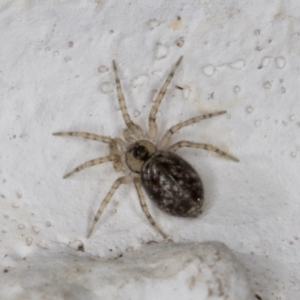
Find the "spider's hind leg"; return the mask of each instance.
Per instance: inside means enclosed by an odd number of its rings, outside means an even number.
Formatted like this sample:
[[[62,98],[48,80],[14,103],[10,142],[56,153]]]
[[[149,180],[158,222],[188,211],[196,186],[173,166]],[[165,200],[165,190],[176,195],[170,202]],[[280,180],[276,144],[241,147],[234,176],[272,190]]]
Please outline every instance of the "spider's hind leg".
[[[101,215],[108,203],[111,199],[113,195],[120,185],[123,184],[128,183],[132,181],[132,177],[129,175],[118,178],[116,181],[115,181],[110,190],[107,194],[102,203],[95,216],[91,226],[88,233],[87,237],[89,238],[91,235],[95,227],[95,226],[99,219]]]
[[[200,143],[197,143],[189,141],[179,141],[168,148],[169,151],[173,151],[174,152],[183,147],[195,148],[199,149],[203,149],[205,150],[214,152],[221,156],[222,156],[228,159],[232,160],[236,162],[239,162],[239,159],[238,159],[232,155],[212,145]]]
[[[165,238],[169,237],[160,229],[160,228],[156,223],[150,214],[150,213],[146,204],[143,192],[142,193],[141,181],[139,178],[135,178],[134,181],[135,186],[137,191],[142,209],[151,224],[159,234],[160,234]]]
[[[177,124],[173,126],[168,130],[166,132],[160,141],[158,145],[158,149],[161,149],[165,147],[168,143],[174,133],[185,127],[199,122],[206,119],[221,115],[226,113],[226,111],[220,111],[213,113],[209,113],[202,115],[197,116],[180,123]]]

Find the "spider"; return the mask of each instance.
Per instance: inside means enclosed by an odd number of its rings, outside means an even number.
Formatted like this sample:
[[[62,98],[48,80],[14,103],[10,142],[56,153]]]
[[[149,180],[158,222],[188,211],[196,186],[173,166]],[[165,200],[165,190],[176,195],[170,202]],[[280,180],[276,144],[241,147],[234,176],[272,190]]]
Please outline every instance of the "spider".
[[[202,182],[198,174],[190,164],[174,152],[183,147],[197,148],[215,152],[219,155],[237,162],[238,159],[224,151],[212,145],[183,140],[169,146],[169,142],[174,133],[182,128],[209,118],[225,114],[225,110],[196,116],[173,126],[166,131],[162,138],[158,141],[157,132],[156,115],[170,83],[182,60],[182,55],[176,63],[167,78],[155,99],[148,118],[149,126],[149,133],[144,133],[140,126],[133,122],[128,112],[120,81],[116,62],[112,61],[119,103],[126,126],[123,132],[123,138],[116,138],[85,132],[57,132],[52,134],[56,136],[73,136],[107,143],[109,148],[109,155],[91,160],[84,163],[65,175],[64,179],[86,168],[108,162],[112,162],[115,170],[124,174],[115,181],[100,206],[89,229],[87,237],[90,237],[100,217],[113,195],[120,185],[133,182],[137,192],[142,209],[151,224],[163,237],[167,239],[167,234],[156,224],[148,209],[142,189],[142,186],[150,198],[164,211],[169,214],[181,217],[196,217],[200,214],[204,199],[204,191]]]

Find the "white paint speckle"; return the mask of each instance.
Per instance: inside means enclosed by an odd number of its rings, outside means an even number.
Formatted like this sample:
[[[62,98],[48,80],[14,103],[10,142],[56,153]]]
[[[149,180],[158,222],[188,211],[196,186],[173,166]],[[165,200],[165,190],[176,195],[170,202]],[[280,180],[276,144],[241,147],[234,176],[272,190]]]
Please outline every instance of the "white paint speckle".
[[[262,122],[260,121],[262,120],[256,120],[255,122],[255,126],[258,127],[260,127]]]
[[[18,227],[18,229],[22,229],[21,230],[25,228],[25,225],[23,224],[19,224]]]
[[[127,254],[128,253],[135,252],[136,250],[136,248],[132,246],[128,247],[126,249]]]
[[[111,93],[112,92],[114,87],[112,83],[110,82],[105,82],[103,83],[102,83],[100,88],[102,92],[102,93],[107,94]]]
[[[285,58],[281,56],[276,58],[275,57],[275,61],[277,68],[281,69],[285,67],[286,63]]]
[[[186,40],[182,37],[178,38],[175,42],[175,43],[178,47],[182,47],[184,45],[185,41]]]
[[[80,249],[84,249],[84,245],[82,241],[77,239],[73,241],[70,241],[69,243],[69,247],[76,251],[79,251]]]
[[[42,249],[49,249],[49,247],[48,240],[44,239],[38,244]]]
[[[236,93],[236,94],[240,92],[241,89],[240,86],[236,85],[235,87],[234,85],[233,91],[234,89],[234,93]]]
[[[35,233],[39,233],[41,229],[40,228],[36,226],[32,226],[32,228]]]
[[[134,117],[137,117],[141,114],[140,111],[136,110],[134,110]]]
[[[202,70],[205,75],[209,77],[213,75],[214,74],[216,70],[215,66],[211,65],[208,65],[204,66]]]
[[[161,59],[165,58],[167,55],[169,51],[169,48],[160,43],[158,43],[156,47],[155,55],[156,59],[160,60]]]
[[[149,80],[149,76],[147,75],[141,75],[137,77],[133,80],[133,86],[134,88],[145,85]]]
[[[272,85],[270,81],[266,81],[266,83],[265,81],[263,85],[265,89],[269,89],[273,86]]]
[[[246,109],[247,113],[250,113],[248,114],[252,113],[253,109],[251,106],[248,106]]]
[[[109,71],[109,68],[107,66],[103,65],[102,65],[98,68],[98,72],[100,73],[104,73]]]
[[[187,100],[189,97],[191,90],[189,86],[185,86],[182,91],[183,97],[183,98]]]
[[[269,66],[270,62],[271,62],[271,58],[269,57],[264,57],[261,62],[261,66],[260,64],[259,68],[263,68]]]
[[[261,30],[260,29],[256,29],[254,32],[255,35],[258,36],[261,34]]]
[[[27,236],[26,241],[27,246],[30,246],[32,244],[33,240],[33,238],[32,237],[28,237]]]
[[[246,63],[244,59],[239,59],[235,61],[228,64],[229,67],[236,69],[242,69],[245,65]]]
[[[291,121],[294,121],[296,117],[295,116],[293,113],[289,118]]]
[[[149,20],[147,24],[148,24],[149,29],[152,30],[159,26],[160,24],[160,22],[159,21],[155,19],[150,19],[152,20]]]
[[[52,54],[55,56],[59,56],[59,51],[56,51]]]

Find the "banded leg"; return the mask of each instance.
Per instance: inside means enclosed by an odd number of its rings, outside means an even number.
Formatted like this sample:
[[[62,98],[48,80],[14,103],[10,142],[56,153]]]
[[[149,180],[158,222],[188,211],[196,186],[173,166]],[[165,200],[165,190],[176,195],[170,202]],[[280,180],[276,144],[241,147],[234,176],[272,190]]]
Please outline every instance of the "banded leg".
[[[130,143],[134,143],[138,140],[132,136],[132,132],[129,128],[125,128],[127,129],[124,129],[123,134],[124,139],[128,142]]]
[[[106,143],[111,143],[113,139],[109,137],[105,136],[102,136],[86,132],[57,132],[52,134],[55,136],[72,136],[79,137],[91,140],[93,140]]]
[[[154,142],[157,136],[156,113],[157,114],[158,109],[161,102],[172,79],[183,58],[183,56],[181,56],[175,65],[172,70],[161,89],[158,94],[156,98],[153,106],[150,112],[149,119],[149,138],[151,142]]]
[[[107,143],[109,144],[110,154],[111,156],[115,156],[115,158],[113,161],[114,167],[116,171],[122,171],[123,169],[123,165],[120,158],[119,153],[118,146],[120,147],[121,151],[125,151],[126,147],[126,146],[123,140],[119,138],[114,139],[107,136],[101,136],[99,135],[86,132],[57,132],[52,134],[55,136],[72,136],[79,137],[91,140]],[[63,177],[66,178],[70,176],[75,173],[70,172]],[[80,168],[76,171],[77,167],[74,171],[75,172],[77,172],[81,170]],[[89,167],[89,164],[88,166],[85,167]]]
[[[114,154],[115,158],[113,161],[113,165],[116,171],[119,172],[123,171],[125,169],[121,160],[121,156],[119,154],[118,144],[121,148],[121,150],[123,150],[123,146],[125,146],[124,141],[118,138],[117,139],[113,139],[109,145],[110,155],[113,156]]]
[[[218,148],[214,146],[207,144],[197,143],[189,141],[181,141],[174,144],[170,147],[167,149],[170,151],[176,152],[179,148],[186,147],[201,149],[202,149],[215,152],[216,153],[219,155],[231,160],[238,162],[239,162],[239,160],[233,156],[226,152],[221,150]]]
[[[100,164],[105,163],[103,162],[113,161],[119,158],[119,155],[110,155],[108,156],[99,158],[88,161],[85,163],[81,165],[80,165],[70,172],[63,176],[63,179],[65,179],[69,177],[75,173],[80,171],[86,168]]]
[[[150,213],[146,204],[143,192],[142,191],[141,185],[141,181],[139,178],[135,178],[134,181],[135,186],[138,194],[141,206],[144,212],[152,226],[156,229],[157,232],[161,234],[164,238],[167,238],[167,236],[160,228],[155,222]]]
[[[139,138],[142,136],[143,136],[143,132],[140,126],[139,126],[132,121],[128,113],[126,104],[124,96],[122,90],[118,72],[116,63],[113,59],[113,66],[115,77],[116,86],[118,97],[120,107],[122,112],[123,118],[129,130]],[[128,139],[125,136],[126,140]]]
[[[184,127],[188,126],[201,121],[205,119],[211,118],[215,116],[221,115],[226,113],[226,111],[218,111],[220,112],[210,113],[194,117],[183,122],[177,124],[171,127],[164,135],[158,145],[158,149],[163,149],[169,142],[172,135],[177,131],[183,128]]]
[[[121,184],[128,183],[131,181],[132,181],[132,179],[130,175],[129,175],[118,178],[116,181],[115,181],[110,190],[104,199],[94,218],[93,222],[89,230],[87,237],[89,238],[91,235],[95,227],[95,226],[99,219],[102,213],[110,200],[115,192]]]

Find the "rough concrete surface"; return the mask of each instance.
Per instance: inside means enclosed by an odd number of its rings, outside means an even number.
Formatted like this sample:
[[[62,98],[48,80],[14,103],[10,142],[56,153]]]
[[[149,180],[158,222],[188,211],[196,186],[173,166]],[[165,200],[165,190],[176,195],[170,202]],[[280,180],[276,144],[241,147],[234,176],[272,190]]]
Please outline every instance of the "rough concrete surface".
[[[63,245],[58,246],[55,251],[40,252],[24,261],[20,261],[18,267],[11,270],[3,276],[2,282],[6,287],[2,292],[2,299],[44,299],[48,300],[61,299],[137,299],[175,299],[220,300],[230,299],[241,300],[252,300],[256,299],[251,289],[244,269],[230,251],[223,243],[189,243],[185,244],[161,243],[143,246],[139,251],[128,251],[122,255],[110,259],[96,257],[88,253],[75,252],[70,249],[64,249]]]
[[[91,238],[85,238],[94,215],[114,181],[120,174],[108,163],[85,170],[65,180],[61,177],[84,161],[109,154],[107,144],[70,137],[53,137],[52,133],[58,131],[84,131],[121,138],[125,126],[118,103],[111,60],[116,59],[129,112],[133,120],[146,131],[148,116],[155,96],[178,58],[185,56],[158,111],[158,127],[160,136],[173,125],[203,113],[227,110],[225,114],[185,128],[172,137],[172,143],[183,139],[214,145],[240,158],[240,163],[231,162],[207,151],[192,149],[182,149],[177,152],[193,165],[203,180],[205,191],[203,213],[196,219],[177,218],[167,215],[146,199],[151,213],[156,222],[173,239],[174,245],[215,241],[224,242],[246,269],[251,289],[265,300],[291,300],[300,298],[300,250],[299,185],[300,155],[300,109],[299,94],[300,4],[298,0],[282,1],[236,1],[232,0],[202,1],[159,0],[123,1],[0,1],[0,146],[0,294],[17,300],[31,285],[21,286],[19,277],[10,275],[26,276],[26,270],[18,271],[26,261],[34,262],[38,275],[28,271],[28,282],[49,278],[43,264],[58,261],[66,277],[72,277],[77,263],[87,270],[91,258],[103,262],[131,251],[138,257],[143,245],[152,241],[162,243],[163,239],[150,224],[141,209],[133,184],[123,185],[118,189],[102,215]],[[94,291],[84,284],[92,280],[86,272],[80,284],[92,298]],[[54,280],[39,287],[41,295],[48,295]],[[156,298],[163,288],[168,289],[175,283],[184,293],[177,276],[175,281],[159,287]],[[76,293],[77,286],[74,281],[74,294],[65,296],[70,299],[79,299],[83,289]],[[182,275],[185,279],[195,271],[187,267]],[[194,299],[187,289],[180,299]],[[149,276],[144,287],[151,286]],[[76,283],[81,281],[79,271]],[[172,246],[165,253],[172,252]]]

